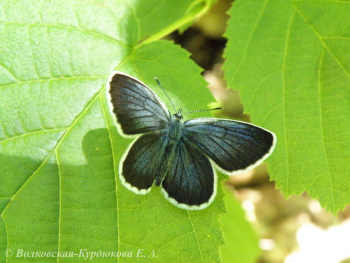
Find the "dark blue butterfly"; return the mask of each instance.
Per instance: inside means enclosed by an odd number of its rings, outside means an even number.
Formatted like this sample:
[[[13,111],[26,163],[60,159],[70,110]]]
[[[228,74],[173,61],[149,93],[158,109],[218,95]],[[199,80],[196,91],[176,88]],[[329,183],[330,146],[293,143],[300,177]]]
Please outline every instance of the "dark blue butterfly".
[[[151,189],[152,185],[161,186],[166,199],[178,207],[193,210],[198,210],[206,207],[215,199],[217,184],[217,178],[211,162],[215,163],[222,172],[232,174],[240,173],[253,168],[258,165],[271,154],[276,143],[276,137],[274,133],[248,123],[224,119],[208,118],[196,118],[183,122],[183,117],[180,110],[172,115],[165,105],[153,91],[139,80],[121,72],[114,72],[110,75],[107,85],[107,95],[111,111],[116,118],[116,123],[120,134],[126,137],[137,136],[121,159],[119,166],[119,176],[124,186],[137,194],[147,194]]]

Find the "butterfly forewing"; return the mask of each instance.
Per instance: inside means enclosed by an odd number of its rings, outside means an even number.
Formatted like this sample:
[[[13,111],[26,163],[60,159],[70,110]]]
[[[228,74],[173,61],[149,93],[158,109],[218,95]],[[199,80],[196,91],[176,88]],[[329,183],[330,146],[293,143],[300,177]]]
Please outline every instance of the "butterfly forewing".
[[[185,122],[184,136],[196,145],[223,170],[233,173],[239,173],[255,167],[270,155],[276,142],[276,139],[274,134],[266,130],[251,124],[237,121],[211,118],[197,118]]]
[[[127,75],[118,72],[111,75],[109,82],[109,92],[106,93],[110,96],[111,107],[124,134],[129,135],[140,134],[165,128],[171,117],[169,112],[166,107],[152,90],[141,82]]]

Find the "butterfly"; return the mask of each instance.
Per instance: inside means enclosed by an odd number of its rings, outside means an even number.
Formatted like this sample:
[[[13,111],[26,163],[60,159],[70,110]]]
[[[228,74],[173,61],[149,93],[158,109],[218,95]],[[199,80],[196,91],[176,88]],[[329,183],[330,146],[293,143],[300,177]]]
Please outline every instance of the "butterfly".
[[[258,165],[272,153],[277,140],[275,134],[267,130],[251,124],[239,121],[214,118],[196,118],[184,121],[181,109],[177,111],[166,93],[176,112],[172,115],[160,98],[147,86],[139,80],[122,72],[114,71],[108,78],[106,93],[110,110],[120,134],[125,137],[136,137],[124,154],[119,163],[119,176],[123,185],[128,189],[137,194],[148,194],[153,184],[162,187],[162,191],[166,199],[179,208],[194,210],[204,209],[212,203],[216,195],[217,181],[214,166],[219,170],[227,174],[237,174],[252,169]],[[165,92],[157,79],[156,79],[161,88]]]

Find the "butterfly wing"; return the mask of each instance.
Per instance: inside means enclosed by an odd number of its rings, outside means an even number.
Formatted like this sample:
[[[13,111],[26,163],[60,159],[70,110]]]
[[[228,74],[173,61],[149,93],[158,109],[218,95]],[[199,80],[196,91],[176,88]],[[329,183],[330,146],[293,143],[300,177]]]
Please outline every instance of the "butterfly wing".
[[[206,155],[225,171],[235,174],[254,168],[258,165],[272,153],[276,143],[276,138],[275,134],[257,126],[247,123],[238,121],[210,118],[197,118],[185,122],[184,136],[200,148],[203,152]]]
[[[196,145],[185,138],[181,138],[175,147],[168,172],[162,184],[163,189],[162,190],[165,196],[170,202],[179,207],[191,210],[197,210],[205,208],[213,201],[216,194],[216,176],[209,160]]]
[[[140,81],[130,76],[120,72],[113,72],[110,76],[107,85],[107,95],[111,111],[113,111],[119,125],[119,131],[125,135],[132,135],[139,134],[166,128],[166,126],[171,116],[166,106],[153,91]]]
[[[149,192],[157,173],[157,169],[163,153],[164,149],[166,133],[165,131],[157,131],[148,133],[142,135],[133,142],[125,153],[120,162],[119,169],[120,178],[124,186],[130,190],[138,194],[145,194]]]

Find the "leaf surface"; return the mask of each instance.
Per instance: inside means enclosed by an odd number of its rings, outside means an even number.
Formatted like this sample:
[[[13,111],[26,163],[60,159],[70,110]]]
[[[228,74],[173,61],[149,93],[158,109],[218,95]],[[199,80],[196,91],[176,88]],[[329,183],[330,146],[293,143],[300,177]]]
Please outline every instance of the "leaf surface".
[[[228,214],[221,215],[220,218],[223,225],[223,231],[225,240],[225,244],[220,248],[222,261],[224,263],[236,262],[245,263],[251,263],[256,262],[260,253],[259,242],[258,236],[254,230],[251,225],[245,218],[245,213],[240,203],[233,197],[232,192],[227,189],[224,189],[225,196],[224,199],[228,212]]]
[[[78,262],[90,258],[95,261],[148,262],[220,262],[219,247],[224,242],[218,217],[225,211],[222,189],[219,183],[217,198],[208,209],[193,212],[179,209],[165,200],[159,188],[155,187],[145,196],[136,195],[122,186],[118,177],[119,160],[132,140],[120,137],[115,126],[106,101],[105,86],[108,75],[114,70],[122,71],[139,79],[151,87],[171,109],[171,105],[154,80],[156,75],[177,107],[182,107],[184,111],[203,109],[213,100],[200,73],[201,69],[188,58],[189,54],[174,44],[164,41],[158,41],[140,45],[138,20],[129,4],[118,1],[54,1],[29,2],[9,1],[0,5],[0,162],[0,250],[11,249],[15,254],[20,250],[31,253],[36,252],[75,253],[70,257],[42,257],[42,261]],[[7,258],[0,252],[0,261],[16,262],[25,260],[22,256]],[[191,114],[191,118],[209,115],[202,113]],[[220,176],[221,181],[226,177]]]
[[[307,192],[314,198],[318,198],[322,206],[335,213],[350,202],[349,182],[350,140],[350,102],[349,98],[350,76],[350,62],[349,21],[348,16],[350,9],[349,1],[280,1],[276,0],[258,1],[253,0],[234,2],[230,13],[231,17],[226,35],[230,39],[225,54],[226,59],[225,68],[227,81],[231,88],[239,89],[247,113],[251,114],[253,123],[274,131],[279,139],[275,152],[268,160],[271,177],[286,196]]]
[[[192,1],[186,0],[167,1],[151,0],[143,1],[145,0],[127,0],[128,4],[133,8],[140,22],[140,39],[142,40],[146,38],[157,39],[163,37],[184,26],[186,26],[195,20],[195,18],[206,12],[216,0],[196,0]]]

